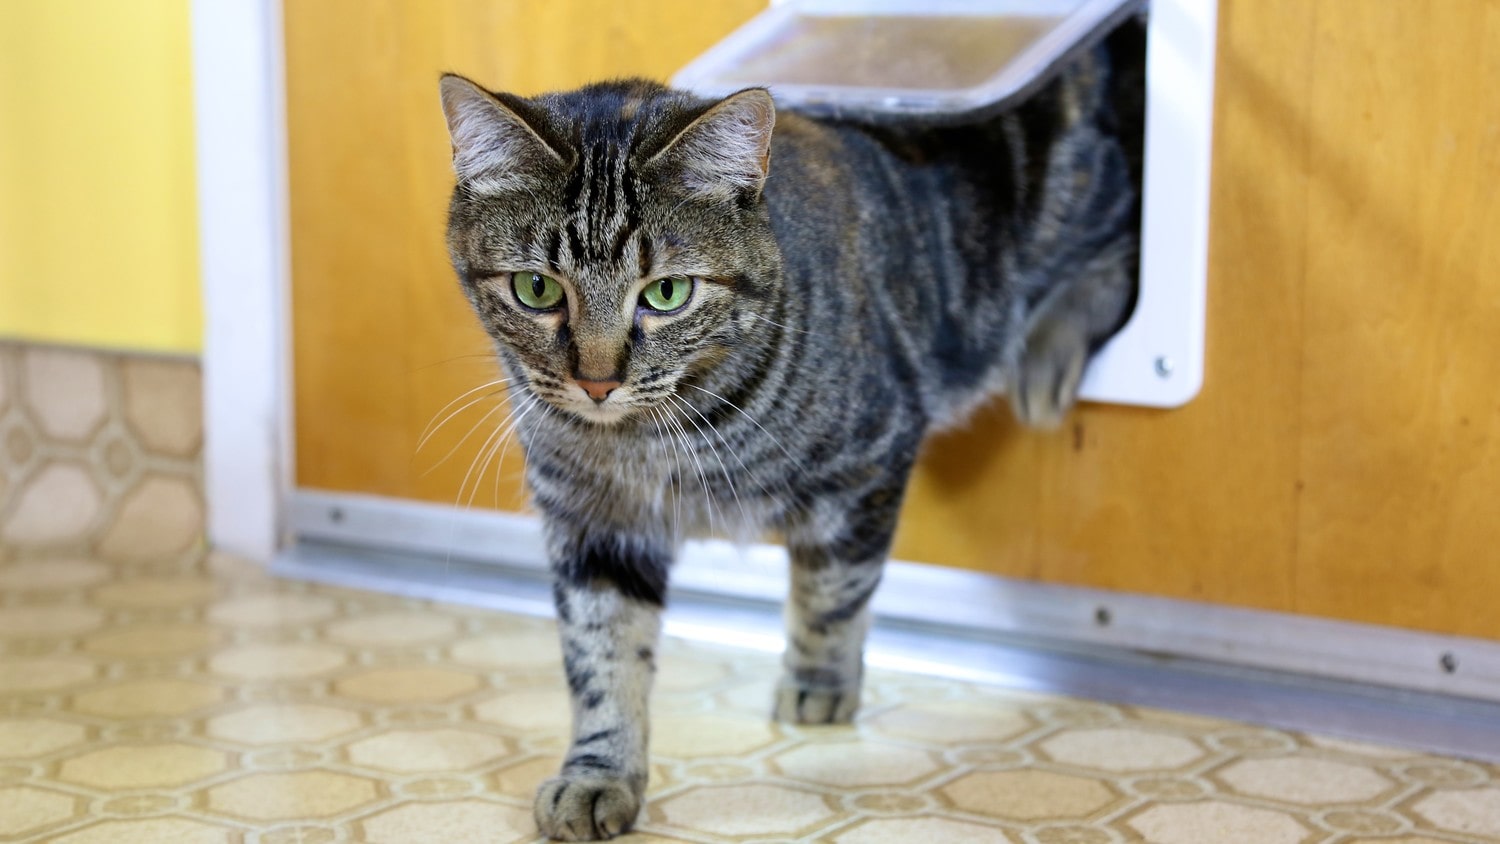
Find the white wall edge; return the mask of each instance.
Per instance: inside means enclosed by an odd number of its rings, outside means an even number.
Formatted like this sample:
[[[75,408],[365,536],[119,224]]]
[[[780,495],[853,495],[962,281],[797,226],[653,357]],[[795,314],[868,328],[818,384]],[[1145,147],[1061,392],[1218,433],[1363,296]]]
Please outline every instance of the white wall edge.
[[[910,562],[892,561],[873,605],[879,618],[946,629],[1008,635],[1097,648],[1112,648],[1500,702],[1500,642],[1078,587],[1044,584]],[[430,557],[437,566],[450,559],[544,572],[547,566],[540,524],[534,517],[366,496],[300,490],[293,494],[289,511],[290,529],[300,538],[375,552],[398,551]],[[673,590],[759,601],[781,601],[787,592],[787,559],[782,548],[766,545],[736,546],[717,540],[688,543],[672,572]]]
[[[191,18],[201,261],[205,315],[204,353],[205,477],[209,540],[218,547],[258,560],[270,560],[279,545],[280,507],[286,493],[290,452],[286,315],[288,251],[281,13],[279,0],[192,0]]]

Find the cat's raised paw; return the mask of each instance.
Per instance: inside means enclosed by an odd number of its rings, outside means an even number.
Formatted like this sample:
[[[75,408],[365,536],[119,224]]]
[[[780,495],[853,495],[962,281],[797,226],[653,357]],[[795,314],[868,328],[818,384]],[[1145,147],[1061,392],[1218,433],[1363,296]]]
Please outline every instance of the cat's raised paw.
[[[800,724],[843,724],[851,722],[859,706],[860,696],[858,687],[845,689],[825,688],[805,688],[786,683],[778,686],[772,717],[778,721]]]
[[[559,776],[543,783],[538,790],[534,807],[535,818],[541,832],[552,839],[566,841],[587,841],[608,840],[629,831],[634,824],[643,803],[626,781],[593,776]]]
[[[1010,402],[1018,421],[1030,427],[1048,429],[1058,427],[1076,402],[1078,393],[1089,351],[1087,339],[1081,327],[1066,318],[1042,321],[1029,328],[1025,350],[1007,374],[1007,391]]]

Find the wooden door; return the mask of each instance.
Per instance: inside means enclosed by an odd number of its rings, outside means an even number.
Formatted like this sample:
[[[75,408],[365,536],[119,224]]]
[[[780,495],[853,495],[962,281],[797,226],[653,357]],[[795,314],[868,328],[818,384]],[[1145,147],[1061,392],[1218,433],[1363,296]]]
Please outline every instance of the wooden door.
[[[1500,204],[1492,185],[1500,154],[1500,1],[1221,0],[1206,387],[1192,405],[1172,412],[1091,405],[1056,435],[1019,431],[998,406],[930,447],[914,482],[897,547],[898,557],[1044,580],[1499,639],[1500,520],[1494,516],[1500,469]],[[423,429],[451,399],[496,376],[484,340],[450,276],[441,242],[450,174],[435,79],[448,68],[523,95],[628,73],[664,77],[764,6],[759,0],[537,0],[533,1],[287,0],[286,18],[292,206],[297,480],[299,486],[511,509],[522,506],[515,449],[475,482],[475,457],[501,411],[485,393],[418,449]]]

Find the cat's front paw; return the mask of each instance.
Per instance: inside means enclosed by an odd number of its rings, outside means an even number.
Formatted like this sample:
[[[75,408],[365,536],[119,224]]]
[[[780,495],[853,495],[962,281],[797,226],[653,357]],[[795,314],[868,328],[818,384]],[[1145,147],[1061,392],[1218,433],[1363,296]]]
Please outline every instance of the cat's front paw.
[[[539,787],[534,807],[535,818],[541,832],[551,838],[566,841],[593,841],[610,839],[629,831],[634,824],[643,802],[626,780],[594,776],[563,775],[546,781]]]
[[[801,724],[842,724],[851,722],[860,705],[860,690],[858,685],[836,688],[800,686],[784,681],[777,689],[772,718],[778,721]]]

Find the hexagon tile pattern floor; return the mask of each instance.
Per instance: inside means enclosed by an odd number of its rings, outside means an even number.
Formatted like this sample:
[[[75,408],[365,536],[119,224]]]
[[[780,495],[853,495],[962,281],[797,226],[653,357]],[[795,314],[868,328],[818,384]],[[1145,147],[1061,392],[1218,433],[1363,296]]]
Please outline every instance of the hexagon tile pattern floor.
[[[272,579],[255,566],[213,556],[171,565],[100,563],[84,558],[19,559],[0,564],[0,840],[76,844],[254,844],[527,842],[537,838],[528,805],[537,782],[555,770],[566,735],[567,707],[552,624],[544,620]],[[853,728],[800,728],[770,723],[766,718],[777,661],[769,655],[670,641],[664,645],[656,697],[651,800],[633,842],[756,842],[1090,844],[1143,841],[1165,844],[1420,844],[1500,842],[1500,772],[1495,767],[1212,720],[891,673],[872,673],[864,712]]]

